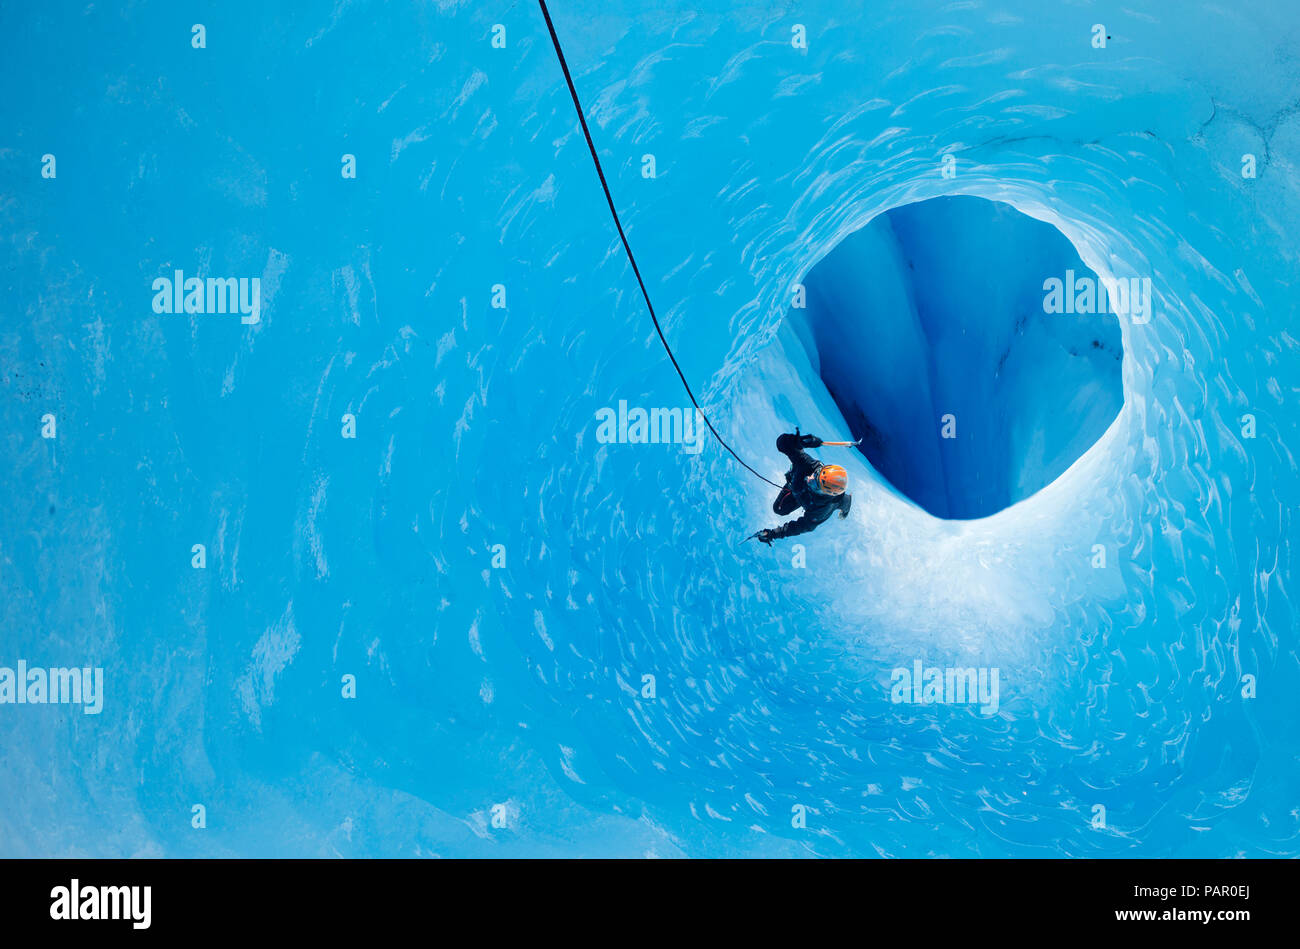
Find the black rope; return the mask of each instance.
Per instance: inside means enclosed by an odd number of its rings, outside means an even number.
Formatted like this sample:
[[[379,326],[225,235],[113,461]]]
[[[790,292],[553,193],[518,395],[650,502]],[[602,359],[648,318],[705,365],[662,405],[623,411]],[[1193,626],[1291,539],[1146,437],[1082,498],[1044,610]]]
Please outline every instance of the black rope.
[[[591,136],[580,101],[545,1],[539,0],[541,8],[585,137],[619,235],[641,290],[642,294],[658,335],[694,406],[719,444],[741,465],[763,481],[779,489],[783,486],[760,474],[748,464],[723,440],[697,401],[664,335],[623,228]]]

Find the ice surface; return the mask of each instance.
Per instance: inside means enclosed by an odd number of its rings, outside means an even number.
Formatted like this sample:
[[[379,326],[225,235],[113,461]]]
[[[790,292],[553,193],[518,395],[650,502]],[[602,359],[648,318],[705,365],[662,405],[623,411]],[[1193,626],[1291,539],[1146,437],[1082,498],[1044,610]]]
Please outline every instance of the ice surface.
[[[1055,481],[989,518],[947,521],[925,512],[849,451],[855,510],[804,539],[804,556],[734,542],[772,520],[771,491],[719,449],[597,442],[602,407],[688,404],[652,329],[613,228],[539,13],[532,4],[339,5],[331,12],[223,3],[199,52],[167,5],[6,5],[1,207],[6,308],[0,339],[7,475],[0,513],[0,659],[105,667],[104,713],[0,705],[0,851],[9,854],[327,855],[1298,855],[1295,589],[1297,274],[1300,13],[1292,2],[1128,8],[1005,2],[790,5],[555,3],[552,10],[633,247],[678,358],[720,431],[756,469],[779,477],[781,430],[839,433],[846,423],[788,318],[792,287],[848,238],[891,209],[958,194],[1002,202],[1056,229],[1099,276],[1150,278],[1157,315],[1143,326],[1121,321],[1123,407],[1101,438]],[[263,278],[262,321],[152,313],[150,282],[173,271]],[[915,662],[999,668],[1000,711],[890,702],[891,669]],[[1047,458],[1074,434],[1024,421]],[[44,413],[58,415],[58,438],[38,437]],[[39,177],[44,153],[57,154],[58,178]],[[341,155],[357,156],[357,179],[340,177]],[[207,568],[191,568],[193,544],[207,545]]]

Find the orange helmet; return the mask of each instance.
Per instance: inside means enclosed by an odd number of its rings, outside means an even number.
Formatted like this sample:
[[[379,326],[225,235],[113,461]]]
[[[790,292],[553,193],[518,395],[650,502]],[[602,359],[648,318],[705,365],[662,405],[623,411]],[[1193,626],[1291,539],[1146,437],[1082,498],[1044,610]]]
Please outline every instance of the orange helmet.
[[[846,470],[839,465],[829,464],[819,468],[815,475],[809,479],[812,486],[821,494],[834,496],[843,494],[847,487],[848,479]]]

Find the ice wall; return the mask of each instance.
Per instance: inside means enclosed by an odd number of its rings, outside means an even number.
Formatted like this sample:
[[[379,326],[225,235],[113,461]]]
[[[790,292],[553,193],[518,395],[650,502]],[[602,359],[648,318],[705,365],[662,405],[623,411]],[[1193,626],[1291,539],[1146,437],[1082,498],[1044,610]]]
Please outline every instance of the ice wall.
[[[734,547],[771,517],[771,490],[719,450],[596,440],[601,408],[685,406],[617,241],[540,16],[531,4],[339,5],[327,10],[226,3],[210,12],[204,52],[165,6],[5,5],[3,200],[5,494],[0,500],[0,620],[5,658],[104,666],[110,694],[101,716],[0,708],[0,847],[6,854],[333,855],[1297,855],[1299,851],[1293,546],[1296,479],[1297,17],[1294,4],[1110,6],[1009,2],[688,6],[555,2],[552,10],[633,246],[679,360],[725,437],[761,472],[780,475],[779,431],[839,432],[845,420],[786,319],[794,283],[886,211],[957,194],[1000,201],[1057,229],[1098,276],[1150,278],[1157,312],[1145,326],[1121,322],[1124,404],[1111,428],[1063,475],[1022,502],[981,520],[935,519],[849,452],[855,511],[791,548]],[[176,270],[262,279],[261,323],[151,311],[151,281]],[[890,671],[916,662],[1000,669],[999,710],[893,703]],[[39,436],[45,413],[59,418],[56,441]],[[39,176],[45,153],[58,155],[58,178]]]

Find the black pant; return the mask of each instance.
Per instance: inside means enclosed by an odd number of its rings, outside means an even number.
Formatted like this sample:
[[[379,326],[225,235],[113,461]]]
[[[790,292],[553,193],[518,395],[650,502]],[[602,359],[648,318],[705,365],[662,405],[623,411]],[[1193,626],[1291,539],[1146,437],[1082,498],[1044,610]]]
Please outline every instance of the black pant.
[[[784,516],[790,514],[800,506],[788,485],[782,488],[772,506],[774,513],[780,516]]]

